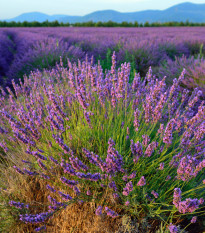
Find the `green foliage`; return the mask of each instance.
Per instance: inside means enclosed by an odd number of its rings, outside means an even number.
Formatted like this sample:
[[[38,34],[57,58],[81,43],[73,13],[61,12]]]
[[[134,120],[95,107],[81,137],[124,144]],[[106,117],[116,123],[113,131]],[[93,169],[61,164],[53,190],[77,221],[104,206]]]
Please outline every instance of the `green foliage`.
[[[205,23],[195,23],[187,21],[185,22],[175,22],[177,21],[169,22],[155,22],[151,23],[147,21],[144,23],[138,23],[137,21],[133,22],[128,22],[124,21],[120,23],[114,22],[110,20],[106,22],[99,21],[97,22],[90,21],[86,22],[66,23],[56,21],[50,22],[48,20],[43,22],[39,22],[35,21],[31,22],[23,21],[25,22],[17,22],[13,21],[9,22],[4,21],[0,21],[0,27],[70,27],[68,26],[77,27],[180,27],[200,27],[205,26]]]

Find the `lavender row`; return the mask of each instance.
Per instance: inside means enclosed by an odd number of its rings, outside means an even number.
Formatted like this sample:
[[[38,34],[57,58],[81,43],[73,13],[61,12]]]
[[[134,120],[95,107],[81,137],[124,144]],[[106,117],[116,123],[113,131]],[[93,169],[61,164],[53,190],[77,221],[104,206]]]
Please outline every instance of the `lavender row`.
[[[103,68],[106,69],[111,65],[111,61],[108,56],[112,51],[116,50],[117,65],[123,62],[127,61],[131,62],[132,67],[144,76],[150,66],[160,66],[166,59],[173,61],[175,56],[179,57],[183,55],[187,58],[192,55],[197,55],[200,51],[200,46],[204,44],[204,28],[113,28],[115,29],[107,28],[36,28],[10,28],[6,29],[1,29],[2,33],[12,34],[13,38],[12,40],[15,48],[12,54],[10,49],[8,52],[13,56],[12,63],[8,63],[3,55],[1,59],[4,64],[2,69],[7,69],[3,72],[7,78],[4,85],[11,85],[11,80],[15,79],[16,81],[26,73],[29,74],[30,71],[36,69],[42,70],[54,66],[59,61],[58,56],[74,58],[74,60],[80,59],[84,59],[86,53],[89,57],[94,56],[94,62],[98,59],[104,60]],[[183,70],[177,69],[177,73],[175,77]],[[202,52],[204,55],[204,47],[202,47]],[[177,66],[172,64],[174,70]],[[191,65],[194,66],[194,61]],[[172,72],[172,70],[167,71]]]

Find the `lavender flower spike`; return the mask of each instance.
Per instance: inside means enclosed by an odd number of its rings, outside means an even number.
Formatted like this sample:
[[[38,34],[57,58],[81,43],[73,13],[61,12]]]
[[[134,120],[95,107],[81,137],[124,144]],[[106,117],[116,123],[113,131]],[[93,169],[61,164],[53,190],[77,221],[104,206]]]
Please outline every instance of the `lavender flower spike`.
[[[102,215],[102,211],[103,207],[102,206],[98,206],[98,207],[95,212],[97,216],[98,214],[98,216],[101,215]]]
[[[43,226],[36,228],[35,229],[36,232],[38,232],[42,230],[45,230],[46,229],[46,225],[43,225]]]
[[[119,215],[117,213],[107,207],[105,207],[105,212],[106,210],[107,215],[113,218],[117,217]]]
[[[191,223],[196,223],[197,219],[197,217],[195,215],[193,218],[192,216]]]
[[[9,201],[9,205],[12,206],[13,206],[19,209],[27,208],[28,210],[29,206],[30,205],[26,205],[23,203],[13,201]]]
[[[128,196],[131,191],[133,191],[133,185],[131,180],[130,182],[128,182],[123,190],[123,195]]]
[[[137,186],[142,186],[146,185],[146,181],[144,177],[145,176],[142,176],[137,184]]]
[[[170,233],[177,233],[178,231],[177,227],[175,225],[171,224],[170,223],[169,228]]]

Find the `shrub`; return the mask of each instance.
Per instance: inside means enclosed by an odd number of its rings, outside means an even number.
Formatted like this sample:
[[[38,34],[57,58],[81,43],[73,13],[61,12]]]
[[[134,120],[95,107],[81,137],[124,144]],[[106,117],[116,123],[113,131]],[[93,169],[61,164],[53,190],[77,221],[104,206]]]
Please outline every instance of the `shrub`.
[[[43,69],[50,69],[56,65],[60,60],[60,56],[65,63],[68,56],[72,62],[85,58],[85,53],[78,47],[69,44],[62,41],[58,41],[52,38],[45,40],[45,39],[39,42],[33,42],[33,44],[25,45],[23,49],[24,53],[17,53],[14,60],[9,69],[9,70],[6,74],[7,78],[8,76],[7,82],[7,86],[11,86],[11,80],[14,79],[17,81],[22,78],[24,74],[29,75],[30,71],[38,70],[43,71]]]
[[[38,231],[45,228],[56,214],[66,210],[71,205],[84,205],[84,203],[94,203],[96,216],[107,216],[117,219],[126,215],[135,218],[139,222],[156,220],[162,223],[161,230],[173,232],[176,228],[174,224],[178,224],[184,219],[189,221],[193,217],[204,215],[204,195],[205,179],[203,171],[205,165],[204,161],[205,129],[204,121],[205,111],[204,101],[200,102],[200,90],[189,97],[187,90],[181,89],[180,84],[184,77],[184,70],[178,80],[174,79],[173,84],[170,88],[166,88],[165,79],[160,80],[153,78],[151,67],[143,80],[137,73],[132,83],[129,83],[130,75],[130,63],[121,64],[121,69],[116,70],[115,52],[112,57],[112,68],[104,74],[100,65],[94,65],[86,61],[75,63],[68,62],[68,67],[63,67],[63,63],[50,71],[34,72],[19,85],[13,82],[15,96],[11,91],[8,99],[2,92],[1,101],[1,133],[2,163],[8,170],[12,167],[17,172],[16,177],[21,177],[27,184],[28,180],[39,180],[39,190],[46,190],[40,202],[38,195],[33,197],[33,201],[22,203],[29,198],[24,195],[16,195],[17,190],[9,187],[9,181],[12,177],[5,178],[3,168],[1,176],[6,180],[2,186],[2,190],[7,188],[8,202],[3,206],[9,213],[9,208],[18,210],[19,220],[30,226],[36,225]],[[22,193],[23,186],[17,193]],[[197,104],[198,110],[194,108]]]
[[[174,61],[173,61],[169,59],[163,64],[159,67],[158,72],[159,76],[166,76],[167,78],[168,83],[171,83],[173,79],[178,77],[184,68],[186,69],[186,73],[185,78],[182,82],[183,85],[187,88],[192,90],[197,87],[201,89],[204,93],[205,91],[205,61],[203,57],[201,59],[200,57],[196,58],[193,57],[187,58],[184,56],[180,57],[182,58],[177,57],[176,56]]]

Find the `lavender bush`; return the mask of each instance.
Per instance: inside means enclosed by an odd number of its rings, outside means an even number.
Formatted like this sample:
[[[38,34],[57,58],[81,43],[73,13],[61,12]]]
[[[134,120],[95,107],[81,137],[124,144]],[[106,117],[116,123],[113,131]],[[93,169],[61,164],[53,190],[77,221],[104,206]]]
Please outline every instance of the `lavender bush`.
[[[32,44],[26,45],[21,49],[21,53],[18,53],[10,67],[8,72],[6,74],[8,78],[7,86],[11,85],[11,81],[13,78],[16,82],[20,78],[25,74],[29,74],[31,70],[42,70],[46,68],[51,68],[55,66],[57,61],[58,63],[60,55],[65,62],[68,56],[73,62],[81,59],[85,58],[85,53],[79,48],[73,46],[67,43],[51,38],[52,39],[43,40],[39,42],[36,42]],[[23,50],[24,54],[21,54]]]
[[[6,80],[5,79],[6,74],[8,71],[10,65],[13,59],[13,51],[15,50],[15,46],[12,41],[12,34],[10,33],[0,32],[0,68],[0,84],[1,86],[5,84]]]
[[[168,82],[170,82],[175,78],[179,76],[179,75],[185,67],[186,71],[186,78],[181,83],[189,89],[192,90],[197,87],[200,88],[205,94],[205,61],[203,57],[200,58],[199,55],[196,59],[194,56],[187,58],[184,56],[180,57],[182,58],[176,57],[174,61],[169,59],[162,65],[157,69],[159,75],[168,77],[167,78]]]
[[[62,62],[54,69],[41,72],[32,72],[29,77],[24,76],[24,82],[19,84],[13,83],[15,95],[8,89],[10,96],[6,96],[2,89],[1,94],[0,143],[2,163],[1,176],[4,181],[2,185],[1,196],[14,197],[4,204],[3,209],[17,209],[19,214],[18,219],[28,225],[36,224],[36,231],[44,230],[51,219],[74,203],[80,204],[92,202],[96,205],[96,216],[106,215],[112,218],[120,218],[125,215],[131,216],[139,222],[144,218],[160,220],[162,231],[177,232],[179,222],[184,219],[195,222],[190,218],[204,216],[204,199],[205,178],[203,170],[205,166],[204,154],[205,136],[205,104],[200,99],[202,92],[196,89],[190,97],[187,90],[180,87],[185,71],[183,71],[178,79],[174,79],[172,86],[167,88],[164,78],[160,81],[153,76],[151,68],[143,79],[136,73],[134,79],[130,84],[130,63],[121,64],[121,68],[117,69],[115,52],[112,57],[112,68],[104,73],[99,61],[97,65],[87,58],[84,62],[72,63],[68,60],[68,67]],[[43,199],[41,203],[44,208],[42,212],[36,212],[37,205],[35,199],[23,204],[24,198],[15,198],[14,192],[9,186],[9,179],[4,176],[5,169],[12,169],[16,171],[16,178],[27,181],[33,179],[41,181],[46,185],[41,189],[46,190],[47,202]]]

